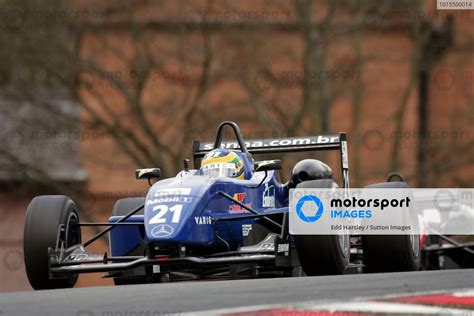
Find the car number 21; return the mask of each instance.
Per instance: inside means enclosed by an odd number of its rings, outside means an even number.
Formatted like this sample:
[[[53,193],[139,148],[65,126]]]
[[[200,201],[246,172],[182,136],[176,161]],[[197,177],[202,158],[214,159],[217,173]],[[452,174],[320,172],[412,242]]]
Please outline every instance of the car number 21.
[[[167,222],[167,218],[166,216],[168,212],[172,212],[173,214],[171,221],[173,223],[179,223],[181,213],[183,206],[184,205],[175,205],[171,207],[169,207],[166,205],[158,205],[152,208],[154,212],[158,211],[158,213],[151,218],[149,222],[149,224],[162,224]]]

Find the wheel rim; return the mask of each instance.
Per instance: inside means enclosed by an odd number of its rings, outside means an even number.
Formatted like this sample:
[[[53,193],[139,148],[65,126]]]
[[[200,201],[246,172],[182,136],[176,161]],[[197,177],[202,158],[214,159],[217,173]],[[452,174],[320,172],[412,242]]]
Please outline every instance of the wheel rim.
[[[80,243],[81,238],[80,231],[80,227],[76,224],[80,223],[77,215],[74,211],[69,216],[67,223],[66,230],[66,234],[65,238],[66,243],[66,247],[70,247],[76,244]]]
[[[342,254],[346,257],[349,251],[348,241],[349,237],[347,234],[338,234],[338,243]]]
[[[410,243],[412,254],[415,258],[419,256],[420,248],[420,236],[416,234],[411,234],[409,235],[410,241]],[[410,216],[410,224],[414,227],[412,231],[413,232],[419,232],[418,222],[417,218]],[[410,214],[414,214],[414,212],[410,212]]]
[[[419,236],[417,235],[411,234],[409,235],[410,241],[410,242],[412,253],[415,256],[413,257],[418,257],[419,253],[420,246],[419,243]]]

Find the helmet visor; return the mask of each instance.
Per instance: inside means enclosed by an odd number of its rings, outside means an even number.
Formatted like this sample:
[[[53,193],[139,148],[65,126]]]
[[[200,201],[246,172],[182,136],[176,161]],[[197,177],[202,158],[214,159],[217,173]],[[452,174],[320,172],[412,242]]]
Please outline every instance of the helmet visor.
[[[211,163],[206,165],[201,168],[201,173],[210,177],[234,177],[236,173],[236,169],[235,164],[231,163]]]

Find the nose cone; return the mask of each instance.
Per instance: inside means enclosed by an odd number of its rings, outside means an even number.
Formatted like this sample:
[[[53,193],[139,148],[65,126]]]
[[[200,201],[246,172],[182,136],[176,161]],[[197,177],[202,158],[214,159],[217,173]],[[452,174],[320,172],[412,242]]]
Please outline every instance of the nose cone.
[[[212,239],[213,225],[209,215],[206,210],[206,206],[201,197],[205,194],[207,185],[207,178],[203,177],[196,177],[193,181],[189,181],[190,179],[186,177],[186,186],[181,179],[170,179],[158,182],[150,188],[145,201],[145,229],[148,242],[168,241],[173,242],[188,243],[205,242]]]

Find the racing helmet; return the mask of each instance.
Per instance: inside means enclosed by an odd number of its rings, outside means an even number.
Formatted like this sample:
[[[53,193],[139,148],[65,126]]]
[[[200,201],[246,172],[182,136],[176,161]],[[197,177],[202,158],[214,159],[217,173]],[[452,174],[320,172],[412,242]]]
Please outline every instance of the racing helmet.
[[[214,149],[206,154],[203,159],[201,163],[200,174],[205,175],[212,177],[228,177],[232,178],[245,179],[245,173],[244,162],[238,154],[232,151],[225,149]]]

